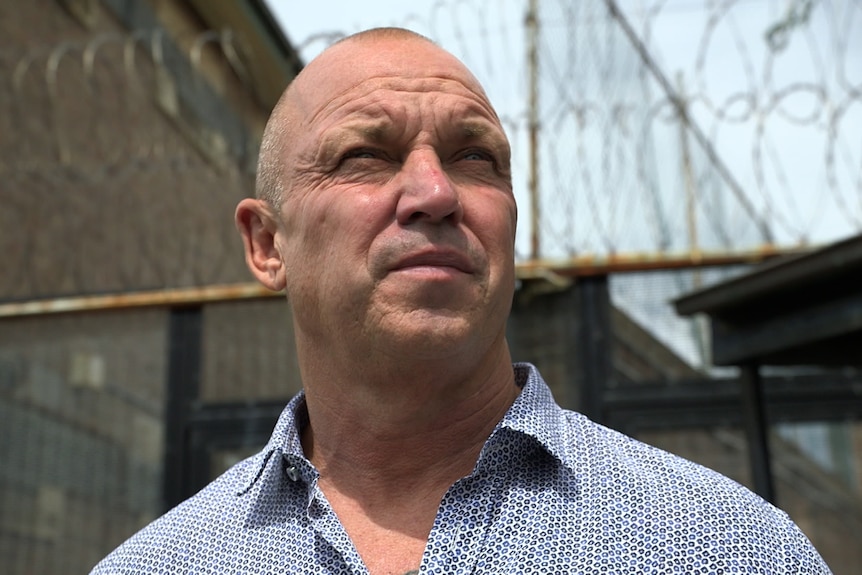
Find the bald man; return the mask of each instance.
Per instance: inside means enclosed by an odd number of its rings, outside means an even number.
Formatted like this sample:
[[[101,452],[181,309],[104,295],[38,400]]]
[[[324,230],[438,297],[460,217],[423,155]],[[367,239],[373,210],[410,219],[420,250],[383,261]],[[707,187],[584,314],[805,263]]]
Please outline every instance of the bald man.
[[[272,112],[261,147],[256,198],[241,201],[235,212],[249,270],[268,289],[285,291],[292,310],[303,389],[285,409],[267,446],[133,537],[96,567],[94,573],[503,573],[617,573],[714,572],[828,573],[827,567],[787,516],[727,478],[603,428],[556,405],[535,367],[512,363],[504,331],[513,295],[516,210],[511,181],[509,144],[497,115],[477,80],[457,59],[423,37],[402,29],[377,29],[357,34],[334,45],[303,69]]]

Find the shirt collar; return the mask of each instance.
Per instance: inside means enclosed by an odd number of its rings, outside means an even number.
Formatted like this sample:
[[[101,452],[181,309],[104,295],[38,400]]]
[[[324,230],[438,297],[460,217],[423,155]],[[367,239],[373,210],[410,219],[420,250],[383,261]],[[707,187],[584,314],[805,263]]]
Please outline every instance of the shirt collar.
[[[536,441],[551,455],[571,470],[575,470],[574,453],[577,453],[577,436],[573,434],[566,420],[566,412],[556,404],[549,388],[535,367],[528,363],[515,363],[513,367],[516,385],[521,388],[521,392],[493,433],[492,438],[503,428],[523,435]],[[252,458],[245,478],[240,484],[238,495],[245,493],[264,475],[273,455],[279,456],[284,462],[274,468],[280,474],[289,466],[306,482],[311,483],[317,476],[317,472],[304,456],[301,443],[301,431],[308,421],[304,392],[300,391],[287,405],[280,416],[269,442],[263,450]]]
[[[528,363],[514,363],[515,384],[522,389],[521,393],[498,425],[495,434],[502,428],[521,434],[534,440],[548,453],[572,471],[576,469],[575,455],[578,451],[579,438],[572,430],[567,417],[572,413],[564,410],[556,403],[550,389],[539,373],[536,367]]]
[[[240,485],[237,495],[241,495],[249,491],[252,487],[266,472],[267,466],[274,456],[282,460],[282,465],[277,465],[276,469],[280,473],[292,465],[300,477],[309,482],[316,473],[308,460],[304,457],[301,441],[301,431],[308,421],[304,390],[294,396],[281,413],[269,441],[262,451],[251,458],[247,473]]]

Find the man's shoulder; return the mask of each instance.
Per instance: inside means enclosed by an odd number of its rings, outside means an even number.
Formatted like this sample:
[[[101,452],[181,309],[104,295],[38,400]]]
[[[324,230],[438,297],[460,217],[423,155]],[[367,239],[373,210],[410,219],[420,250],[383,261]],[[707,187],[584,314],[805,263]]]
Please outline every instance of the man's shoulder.
[[[569,477],[577,486],[580,526],[597,533],[631,529],[638,532],[661,533],[665,541],[694,542],[694,549],[707,544],[719,556],[740,552],[753,553],[763,565],[808,565],[812,573],[828,572],[811,544],[787,514],[736,481],[714,470],[596,423],[579,413],[562,410],[578,453],[574,454],[576,465],[569,470]]]
[[[525,363],[515,363],[516,382],[523,388],[521,396],[504,420],[507,427],[535,440],[568,471],[568,476],[584,493],[588,493],[587,501],[645,501],[653,511],[685,508],[692,512],[705,515],[721,514],[725,510],[755,516],[762,515],[765,520],[785,521],[785,516],[747,488],[721,473],[597,423],[583,414],[559,406],[553,397],[550,389],[535,366]]]
[[[304,397],[300,392],[290,401],[281,414],[268,444],[258,453],[234,465],[196,494],[145,526],[118,547],[95,567],[91,575],[131,573],[173,573],[190,572],[183,565],[203,565],[215,560],[210,550],[216,545],[231,546],[237,551],[231,561],[240,562],[255,552],[255,546],[244,540],[251,527],[273,526],[298,504],[295,482],[284,482],[284,456],[299,443],[295,435],[297,411],[302,409]]]
[[[580,413],[563,410],[571,432],[579,437],[577,441],[579,452],[575,456],[581,471],[585,470],[592,478],[615,477],[620,490],[647,489],[659,491],[671,490],[683,495],[699,496],[703,493],[710,493],[713,499],[727,493],[733,501],[738,501],[741,494],[752,502],[761,503],[761,499],[747,488],[731,478],[705,466],[592,421]]]
[[[244,515],[241,495],[262,454],[258,454],[235,465],[199,492],[170,510],[144,527],[119,546],[93,569],[90,575],[102,575],[128,573],[164,573],[167,566],[182,565],[184,561],[198,562],[200,558],[193,556],[212,543],[206,534],[216,530],[230,529],[238,520],[242,524]]]
[[[714,527],[730,533],[737,526],[747,526],[752,537],[758,537],[758,526],[764,535],[769,531],[787,531],[796,534],[797,528],[787,514],[735,480],[715,470],[596,423],[578,413],[564,410],[568,422],[574,433],[578,434],[581,453],[576,455],[578,466],[574,475],[580,481],[587,499],[605,505],[609,502],[623,502],[629,511],[662,518],[669,526],[678,521],[683,528],[694,519],[705,529]]]
[[[553,398],[548,387],[535,367],[528,364],[516,364],[516,371],[528,395],[514,412],[511,427],[535,438],[582,482],[605,481],[607,477],[615,479],[608,484],[626,492],[650,490],[657,492],[671,489],[684,496],[686,491],[697,497],[704,490],[718,496],[725,493],[735,501],[742,495],[748,500],[760,503],[760,499],[746,488],[730,478],[704,466],[639,440],[596,422],[581,413],[560,407]]]

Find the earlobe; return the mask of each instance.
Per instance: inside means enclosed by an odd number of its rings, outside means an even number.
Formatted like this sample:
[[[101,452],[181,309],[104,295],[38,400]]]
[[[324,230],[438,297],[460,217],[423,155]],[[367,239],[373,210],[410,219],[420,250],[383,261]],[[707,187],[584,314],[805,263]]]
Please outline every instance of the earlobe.
[[[285,287],[285,267],[276,243],[276,234],[278,229],[276,216],[272,208],[266,201],[252,198],[245,198],[238,204],[235,215],[235,222],[244,244],[245,259],[250,271],[261,284],[273,291],[282,291]]]

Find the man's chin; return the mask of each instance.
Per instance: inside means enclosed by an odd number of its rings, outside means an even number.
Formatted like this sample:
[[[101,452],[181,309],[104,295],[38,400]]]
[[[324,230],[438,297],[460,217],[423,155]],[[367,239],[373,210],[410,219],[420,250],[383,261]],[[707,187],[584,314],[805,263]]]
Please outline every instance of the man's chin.
[[[424,315],[443,317],[462,315],[481,305],[486,293],[483,286],[468,279],[472,276],[462,274],[454,281],[417,281],[413,278],[405,275],[379,286],[374,298],[380,307],[389,311],[414,315],[419,318]]]
[[[400,355],[404,354],[418,358],[443,358],[462,351],[471,341],[477,338],[478,325],[474,325],[466,318],[464,313],[446,309],[422,308],[412,310],[386,326],[382,326],[378,334],[379,339],[386,340],[385,348],[395,351]],[[395,320],[391,315],[388,320]]]

